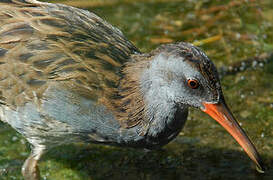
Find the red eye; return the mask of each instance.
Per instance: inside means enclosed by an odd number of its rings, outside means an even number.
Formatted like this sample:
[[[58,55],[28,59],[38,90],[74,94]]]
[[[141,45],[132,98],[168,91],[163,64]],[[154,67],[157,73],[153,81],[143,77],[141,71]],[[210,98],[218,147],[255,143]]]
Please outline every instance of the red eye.
[[[199,86],[199,82],[198,81],[193,79],[189,79],[187,82],[188,86],[193,89],[197,89]]]

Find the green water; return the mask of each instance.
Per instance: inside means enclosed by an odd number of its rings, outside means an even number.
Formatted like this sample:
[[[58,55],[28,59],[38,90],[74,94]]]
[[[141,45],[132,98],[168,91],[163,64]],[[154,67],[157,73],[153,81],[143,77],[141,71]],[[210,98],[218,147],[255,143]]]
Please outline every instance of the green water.
[[[145,153],[137,150],[93,145],[86,146],[82,145],[68,145],[53,149],[42,158],[40,165],[42,179],[76,179],[198,179],[273,179],[273,86],[273,59],[269,63],[261,65],[256,68],[247,70],[222,77],[223,90],[228,104],[239,122],[253,141],[260,153],[267,169],[264,175],[258,174],[255,170],[255,166],[231,136],[211,118],[198,110],[191,110],[189,119],[185,127],[178,137],[160,151]],[[89,9],[121,29],[128,38],[144,52],[153,49],[161,43],[168,42],[184,41],[197,43],[208,55],[218,67],[226,67],[240,61],[267,53],[273,52],[273,5],[270,0],[229,1],[225,0],[204,1],[190,0],[185,1],[173,0],[115,0],[91,1],[71,1],[67,2]],[[22,179],[20,169],[30,150],[29,146],[24,139],[7,125],[0,123],[0,179]]]

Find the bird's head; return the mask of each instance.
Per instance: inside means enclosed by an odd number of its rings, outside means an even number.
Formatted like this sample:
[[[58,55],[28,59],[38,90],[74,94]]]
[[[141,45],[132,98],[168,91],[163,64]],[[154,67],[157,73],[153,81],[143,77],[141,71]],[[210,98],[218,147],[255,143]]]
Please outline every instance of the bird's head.
[[[175,44],[171,44],[163,45],[150,53],[152,59],[147,68],[143,73],[141,82],[142,90],[145,91],[145,99],[148,101],[152,101],[165,102],[176,105],[181,108],[189,106],[198,108],[209,115],[224,127],[236,140],[242,147],[248,155],[257,165],[262,170],[261,160],[257,151],[230,111],[225,102],[222,92],[220,82],[216,68],[210,59],[198,48],[188,43],[177,43]]]

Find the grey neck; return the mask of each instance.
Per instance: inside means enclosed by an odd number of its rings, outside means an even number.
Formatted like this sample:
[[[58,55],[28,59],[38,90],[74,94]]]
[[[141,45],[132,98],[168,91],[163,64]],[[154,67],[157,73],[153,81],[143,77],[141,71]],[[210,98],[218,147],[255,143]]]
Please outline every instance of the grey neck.
[[[154,58],[146,70],[144,70],[141,76],[140,84],[141,88],[140,88],[145,104],[145,124],[141,127],[143,132],[145,132],[145,135],[148,140],[154,141],[154,143],[164,144],[166,140],[168,142],[172,139],[179,133],[185,123],[187,117],[188,111],[188,106],[179,106],[174,100],[173,89],[169,88],[173,86],[166,79],[166,74],[165,68],[161,66],[163,63],[159,62],[160,58]]]

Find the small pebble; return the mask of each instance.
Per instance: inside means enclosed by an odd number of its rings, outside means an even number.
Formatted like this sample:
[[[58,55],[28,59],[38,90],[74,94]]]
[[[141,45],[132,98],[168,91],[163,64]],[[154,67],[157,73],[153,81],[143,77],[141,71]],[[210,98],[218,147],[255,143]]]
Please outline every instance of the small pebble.
[[[12,139],[13,143],[14,142],[18,140],[18,137],[17,136],[13,136]]]
[[[25,143],[26,145],[26,142],[23,138],[22,140],[21,138],[20,143],[24,145]]]
[[[245,110],[241,112],[240,111],[240,115],[242,118],[246,118],[250,116],[251,114],[251,112],[246,110]]]
[[[258,62],[257,61],[253,61],[252,63],[252,67],[255,68],[257,66]]]
[[[196,17],[194,13],[188,13],[186,17],[186,18],[190,19],[194,19]]]
[[[236,39],[240,39],[241,36],[240,33],[236,33]]]
[[[228,66],[228,70],[231,71],[233,70],[233,67],[232,66]]]

